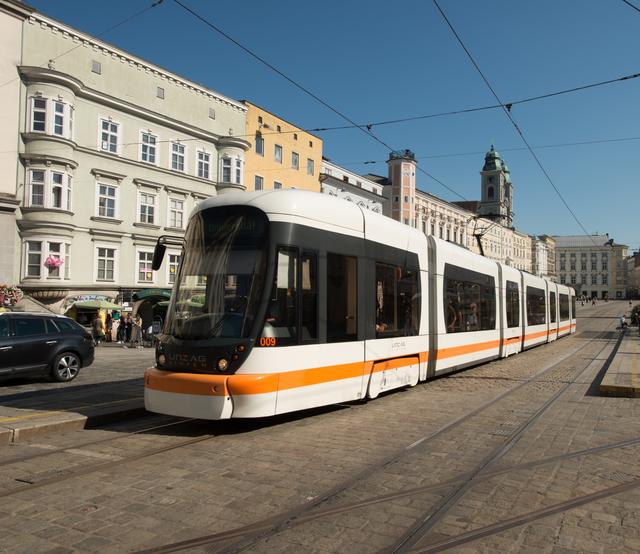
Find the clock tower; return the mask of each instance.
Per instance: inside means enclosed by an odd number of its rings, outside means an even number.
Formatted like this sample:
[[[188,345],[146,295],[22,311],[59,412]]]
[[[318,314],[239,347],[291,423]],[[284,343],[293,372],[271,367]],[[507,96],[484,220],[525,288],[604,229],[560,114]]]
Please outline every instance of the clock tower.
[[[492,220],[505,227],[513,227],[513,188],[508,167],[492,144],[490,151],[486,153],[483,167],[481,173],[481,199],[478,207],[477,214],[488,219]]]
[[[391,184],[391,217],[396,220],[411,226],[415,226],[415,203],[416,165],[415,154],[409,149],[391,152],[387,161],[388,167],[388,177]]]

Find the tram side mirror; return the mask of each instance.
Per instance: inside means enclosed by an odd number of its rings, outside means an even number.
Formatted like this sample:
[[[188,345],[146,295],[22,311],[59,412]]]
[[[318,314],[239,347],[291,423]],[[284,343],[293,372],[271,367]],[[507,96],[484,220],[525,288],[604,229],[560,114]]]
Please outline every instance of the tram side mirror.
[[[155,246],[154,251],[152,262],[152,269],[155,271],[159,270],[162,264],[166,248],[165,244],[160,242],[159,239]]]

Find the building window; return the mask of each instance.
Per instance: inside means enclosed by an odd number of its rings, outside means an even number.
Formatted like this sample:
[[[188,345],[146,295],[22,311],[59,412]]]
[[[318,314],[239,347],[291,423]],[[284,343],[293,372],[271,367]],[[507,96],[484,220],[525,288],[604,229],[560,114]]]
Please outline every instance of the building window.
[[[264,140],[261,133],[260,132],[256,132],[255,139],[255,150],[257,155],[264,156]]]
[[[574,285],[577,283],[577,279],[576,275],[571,275],[571,284]]]
[[[572,259],[570,263],[570,269],[571,271],[575,271],[576,269],[576,264],[574,259]]]
[[[30,173],[30,206],[35,207],[44,207],[45,172],[40,170],[32,170]]]
[[[165,97],[165,92],[164,88],[161,87],[157,87],[157,91],[156,94],[157,98],[162,99],[166,98]]]
[[[236,158],[235,165],[235,183],[240,185],[243,181],[242,176],[242,161],[240,158]]]
[[[156,164],[156,153],[157,137],[151,133],[143,132],[141,134],[141,161],[148,162],[146,163]]]
[[[440,226],[439,227],[439,238],[443,239],[443,233],[444,229],[442,225]]]
[[[91,70],[92,72],[97,74],[101,74],[101,62],[94,60],[92,60],[91,65]]]
[[[63,182],[64,176],[62,173],[52,172],[51,177],[52,177],[51,192],[51,207],[59,209],[63,209],[66,203],[63,204],[64,191],[65,193]]]
[[[298,139],[298,137],[297,133],[293,133],[293,139],[296,140]]]
[[[560,264],[560,270],[564,271],[566,269],[566,265],[565,261],[561,259]]]
[[[258,116],[258,122],[260,125],[263,124],[263,118],[262,116]]]
[[[447,228],[446,233],[446,240],[449,241],[450,241],[450,229]]]
[[[169,226],[173,228],[179,229],[183,229],[184,215],[184,201],[179,199],[169,198]]]
[[[591,261],[591,270],[593,271],[597,270],[597,260],[592,258]]]
[[[313,142],[311,141],[309,141],[309,147],[313,148]]]
[[[113,281],[115,276],[115,254],[116,250],[113,248],[109,248],[97,247],[97,280],[104,281]]]
[[[566,282],[566,276],[563,274],[561,274],[560,277],[560,282],[561,284],[565,284]]]
[[[153,252],[140,251],[138,254],[138,282],[144,282],[146,283],[153,282],[153,275],[152,266]]]
[[[171,284],[175,283],[177,273],[180,261],[180,255],[176,254],[168,254],[168,283]]]
[[[172,145],[171,164],[171,169],[179,171],[184,172],[185,162],[185,145],[181,144],[175,141]]]
[[[155,202],[156,196],[153,194],[141,192],[139,195],[140,206],[139,213],[139,222],[149,224],[154,224],[155,218]]]
[[[118,149],[118,142],[119,124],[113,122],[105,119],[101,119],[101,150],[116,154]]]
[[[35,132],[46,132],[46,118],[47,100],[42,98],[33,98],[32,111],[32,126],[31,130]]]
[[[282,183],[275,181],[274,180],[274,185],[273,187],[275,190],[280,189],[282,189]]]
[[[314,160],[309,158],[307,160],[307,175],[313,176],[314,174]]]
[[[55,135],[61,136],[65,136],[65,104],[61,102],[55,101],[53,102],[54,108],[54,120],[53,131]]]
[[[281,131],[281,127],[282,126],[278,125],[276,127],[278,133],[282,132]]]
[[[209,118],[211,119],[215,119],[216,117],[216,113],[214,108],[209,108]]]
[[[208,179],[210,178],[210,154],[206,152],[202,151],[198,151],[197,156],[197,176],[201,178]]]
[[[432,223],[430,225],[430,234],[433,236],[435,236],[435,225],[436,224]]]
[[[602,266],[602,270],[604,271],[608,271],[608,261],[604,256],[601,262]]]
[[[276,144],[274,150],[274,158],[276,163],[282,163],[282,146]]]
[[[608,285],[608,276],[607,274],[603,274],[602,277],[602,285]]]
[[[587,266],[586,259],[582,259],[584,260],[581,260],[581,271],[585,271],[587,270]]]
[[[591,277],[591,284],[593,285],[597,285],[597,276],[596,274],[592,274]]]
[[[231,182],[231,159],[225,156],[222,160],[222,182],[229,183]]]
[[[116,214],[116,187],[102,184],[98,184],[98,216],[110,218],[115,218]]]
[[[42,241],[26,241],[26,277],[41,277],[42,257]]]
[[[298,170],[299,170],[299,154],[295,152],[292,152],[292,159],[291,164],[293,169]]]
[[[258,191],[259,190],[263,190],[263,185],[264,181],[263,177],[256,175],[254,181],[254,190]]]

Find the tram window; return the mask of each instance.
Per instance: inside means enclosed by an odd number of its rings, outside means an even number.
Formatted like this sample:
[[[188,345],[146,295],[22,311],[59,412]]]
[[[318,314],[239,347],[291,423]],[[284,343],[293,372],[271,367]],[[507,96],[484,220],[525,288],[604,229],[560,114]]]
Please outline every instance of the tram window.
[[[277,267],[269,306],[262,336],[275,337],[278,345],[289,345],[297,343],[297,288],[298,260],[297,249],[289,247],[279,247],[277,255]]]
[[[569,306],[569,299],[568,295],[564,294],[559,294],[559,302],[560,320],[565,321],[570,319]]]
[[[545,291],[539,288],[527,286],[526,291],[526,299],[527,321],[527,325],[537,325],[546,323],[546,313]]]
[[[550,323],[555,323],[556,321],[556,293],[554,292],[550,292],[549,300],[550,310]]]
[[[507,326],[509,328],[518,327],[520,318],[520,302],[519,287],[517,283],[512,281],[506,281],[506,304]]]
[[[446,326],[446,333],[453,333],[495,329],[496,319],[495,281],[493,276],[488,275],[449,264],[445,264],[444,277],[444,293],[443,297]]]
[[[572,318],[575,319],[576,317],[576,298],[574,294],[572,297],[571,295],[572,309]]]
[[[317,282],[317,255],[310,253],[303,253],[301,261],[301,309],[302,313],[301,326],[301,342],[316,342],[318,338],[318,312],[317,299],[318,295]]]
[[[357,340],[357,258],[331,253],[327,253],[327,342],[344,342]]]
[[[414,270],[409,270],[381,263],[376,263],[376,337],[412,336],[418,334],[419,312],[418,272]]]

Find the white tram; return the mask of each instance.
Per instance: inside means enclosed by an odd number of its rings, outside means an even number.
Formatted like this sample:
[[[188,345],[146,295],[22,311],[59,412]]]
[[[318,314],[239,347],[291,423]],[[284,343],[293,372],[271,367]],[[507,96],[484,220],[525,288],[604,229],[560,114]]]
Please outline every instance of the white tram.
[[[335,403],[375,397],[385,391],[413,385],[434,376],[512,354],[575,332],[575,292],[571,289],[490,260],[345,201],[310,192],[286,191],[227,194],[203,201],[191,215],[169,310],[156,351],[156,366],[145,371],[145,407],[151,412],[205,419],[263,417]],[[156,268],[160,265],[165,246],[159,241],[154,259]]]

